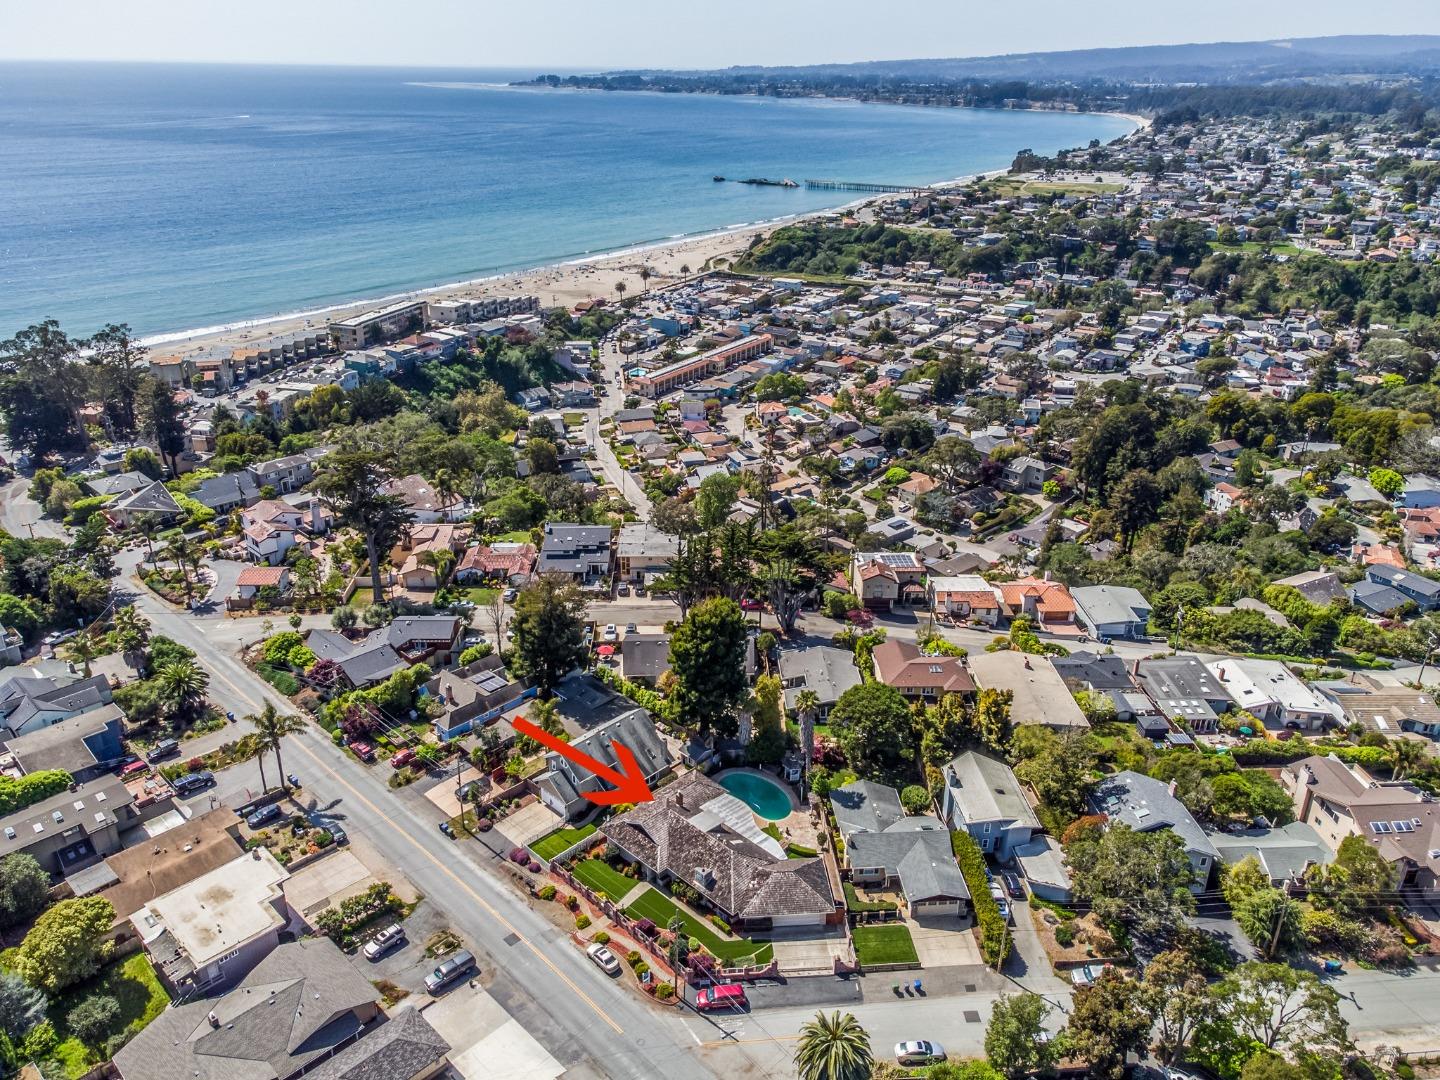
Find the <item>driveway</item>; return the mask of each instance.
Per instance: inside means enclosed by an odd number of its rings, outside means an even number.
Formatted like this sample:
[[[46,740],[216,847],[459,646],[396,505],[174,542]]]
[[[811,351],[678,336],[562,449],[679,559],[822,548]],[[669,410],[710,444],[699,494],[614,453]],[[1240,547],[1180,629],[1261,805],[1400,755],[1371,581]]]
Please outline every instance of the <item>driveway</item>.
[[[488,992],[462,985],[423,1009],[423,1016],[452,1047],[450,1061],[453,1071],[468,1080],[488,1080],[492,1077],[504,1077],[508,1080],[553,1080],[566,1071]]]
[[[907,917],[904,924],[909,928],[922,968],[932,968],[979,965],[983,963],[979,946],[969,919],[933,916],[920,920]]]
[[[343,899],[364,891],[375,879],[370,871],[352,851],[344,850],[326,856],[293,874],[285,883],[283,889],[287,902],[292,909],[309,918]]]
[[[540,801],[536,801],[505,817],[500,821],[499,826],[515,846],[526,846],[558,828],[564,823],[559,816]]]
[[[786,933],[778,930],[770,935],[780,969],[788,975],[818,972],[834,973],[834,959],[845,957],[848,952],[847,938],[842,928],[832,927],[822,930]]]

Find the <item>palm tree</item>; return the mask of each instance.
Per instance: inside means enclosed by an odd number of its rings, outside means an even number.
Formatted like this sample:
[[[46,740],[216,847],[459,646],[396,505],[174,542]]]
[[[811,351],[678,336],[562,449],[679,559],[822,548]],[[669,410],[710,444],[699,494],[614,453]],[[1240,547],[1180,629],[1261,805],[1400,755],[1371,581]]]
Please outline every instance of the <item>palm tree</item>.
[[[799,716],[801,730],[800,734],[803,758],[802,769],[802,781],[808,774],[813,757],[814,745],[814,722],[820,706],[819,698],[815,691],[807,689],[801,691],[796,695],[795,708]]]
[[[529,709],[529,720],[547,734],[558,735],[563,732],[563,724],[559,716],[558,701],[554,699],[542,700],[537,698],[533,700]]]
[[[100,644],[91,628],[84,628],[69,643],[68,649],[71,660],[80,662],[83,667],[83,674],[86,679],[91,678],[91,661],[100,654]]]
[[[642,292],[648,292],[648,282],[653,274],[648,265],[642,265],[638,271],[638,275],[642,281]]]
[[[255,733],[250,733],[240,739],[237,746],[241,760],[255,759],[259,766],[262,789],[262,795],[268,791],[268,782],[266,778],[264,766],[264,758],[268,748],[267,744]]]
[[[624,295],[626,291],[625,281],[621,280],[615,283],[614,290],[623,302]]]
[[[817,1012],[815,1019],[803,1024],[793,1060],[801,1080],[865,1080],[872,1074],[873,1058],[868,1035],[852,1014],[835,1011],[827,1017],[823,1012]]]
[[[115,643],[121,651],[127,663],[138,671],[143,669],[144,650],[148,640],[150,625],[148,620],[132,605],[116,609],[112,619],[111,632]]]
[[[434,570],[437,585],[437,589],[444,588],[448,580],[456,559],[454,552],[447,548],[442,548],[424,551],[417,557],[417,562]]]
[[[296,714],[280,714],[272,703],[267,701],[259,714],[249,716],[258,736],[274,752],[281,787],[288,790],[288,784],[281,756],[281,741],[286,735],[304,731],[306,726],[303,720]]]
[[[209,675],[189,658],[170,661],[163,665],[156,674],[164,697],[174,715],[182,715],[204,696],[209,682]]]
[[[192,598],[192,586],[188,570],[192,554],[191,550],[192,546],[191,542],[182,535],[177,535],[161,553],[165,557],[172,559],[182,575],[186,600]]]
[[[1393,738],[1388,745],[1388,756],[1392,771],[1392,779],[1401,780],[1416,766],[1423,762],[1427,756],[1426,746],[1417,739],[1402,738]]]

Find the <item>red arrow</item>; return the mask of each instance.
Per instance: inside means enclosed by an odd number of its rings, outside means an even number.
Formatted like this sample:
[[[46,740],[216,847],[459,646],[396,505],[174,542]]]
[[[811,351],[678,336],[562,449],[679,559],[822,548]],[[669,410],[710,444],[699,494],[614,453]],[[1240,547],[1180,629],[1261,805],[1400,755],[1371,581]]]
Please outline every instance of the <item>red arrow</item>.
[[[512,719],[512,727],[519,733],[529,737],[612,785],[611,789],[581,792],[583,796],[598,805],[610,805],[653,801],[654,797],[631,751],[617,740],[611,743],[617,759],[618,768],[611,767],[572,746],[558,737],[550,734],[522,717]]]

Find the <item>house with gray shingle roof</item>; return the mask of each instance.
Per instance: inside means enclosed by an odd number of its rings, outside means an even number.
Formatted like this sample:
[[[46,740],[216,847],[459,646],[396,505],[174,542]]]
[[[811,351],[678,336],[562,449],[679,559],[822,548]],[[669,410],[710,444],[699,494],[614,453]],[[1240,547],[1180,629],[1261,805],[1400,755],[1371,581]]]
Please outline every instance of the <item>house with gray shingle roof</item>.
[[[146,487],[119,498],[104,508],[104,514],[116,528],[123,529],[129,528],[142,520],[152,519],[159,523],[166,523],[182,515],[181,509],[173,496],[160,481],[154,481]]]
[[[1173,785],[1126,769],[1102,780],[1089,798],[1094,812],[1106,815],[1108,828],[1121,823],[1138,832],[1152,832],[1168,828],[1181,838],[1195,874],[1191,887],[1196,893],[1204,890],[1219,855],[1209,836],[1173,792]]]
[[[616,743],[633,753],[638,769],[651,784],[674,766],[674,758],[656,730],[649,713],[637,707],[588,732],[570,743],[575,749],[612,768],[618,765]],[[596,806],[583,793],[605,789],[611,786],[590,770],[583,768],[561,754],[552,751],[546,757],[546,770],[535,781],[543,803],[566,820],[582,816]]]
[[[168,1008],[115,1055],[114,1066],[123,1080],[290,1080],[303,1074],[312,1080],[413,1080],[435,1076],[445,1063],[450,1047],[417,1010],[409,1010],[392,1021],[379,1008],[375,990],[326,937],[283,943],[262,960],[234,990],[223,996]]]
[[[689,885],[736,930],[836,926],[844,923],[844,905],[821,858],[784,858],[742,834],[715,806],[737,799],[700,772],[693,772],[654,792],[655,799],[609,821],[599,830],[619,854],[644,867],[662,889],[676,881]]]
[[[942,797],[942,814],[951,829],[968,831],[984,852],[992,853],[999,862],[1007,862],[1016,847],[1027,844],[1041,826],[1014,773],[1004,762],[973,751],[968,751],[953,759],[944,770],[945,787]]]

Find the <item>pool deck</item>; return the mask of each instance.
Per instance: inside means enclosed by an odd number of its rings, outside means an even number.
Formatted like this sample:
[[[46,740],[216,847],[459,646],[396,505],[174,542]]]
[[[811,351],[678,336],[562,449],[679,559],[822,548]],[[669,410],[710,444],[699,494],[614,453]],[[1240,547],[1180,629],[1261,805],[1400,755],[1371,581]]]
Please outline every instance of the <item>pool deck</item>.
[[[785,792],[791,806],[791,813],[783,819],[773,820],[754,814],[763,827],[772,824],[778,828],[784,843],[792,843],[811,848],[818,848],[817,826],[807,810],[799,801],[792,786],[776,776],[759,769],[748,767],[737,767],[720,770],[711,777],[719,784],[727,774],[748,773],[760,776]]]

